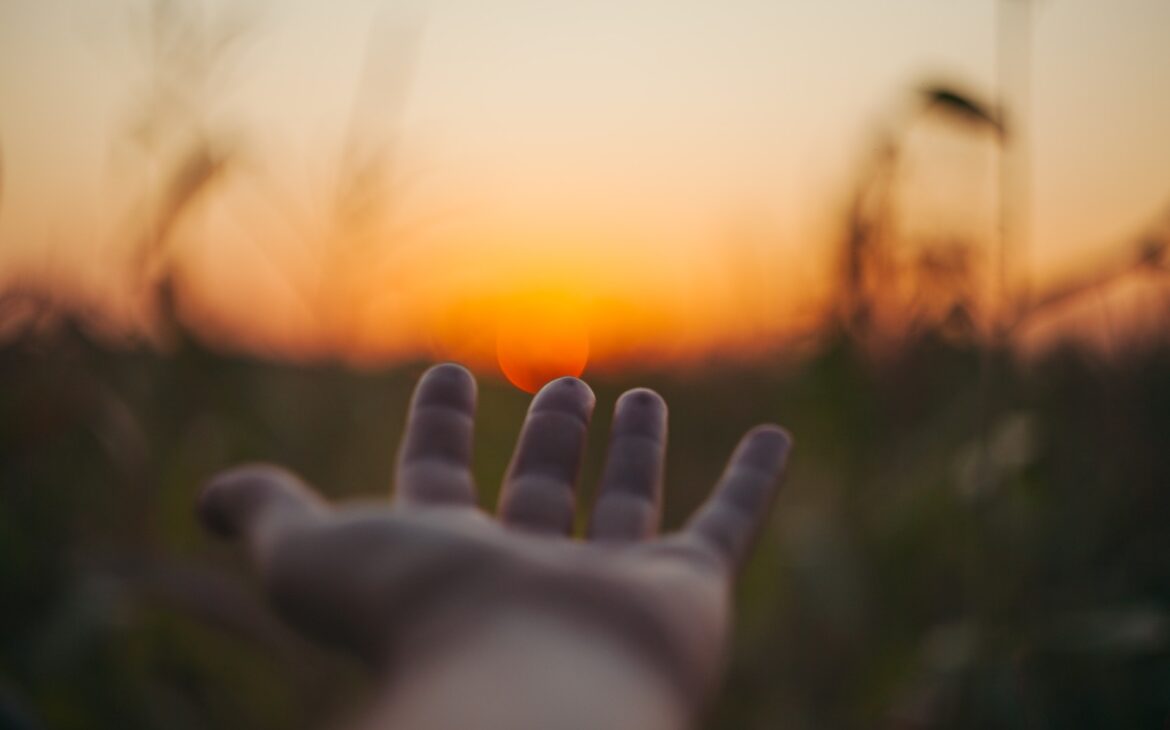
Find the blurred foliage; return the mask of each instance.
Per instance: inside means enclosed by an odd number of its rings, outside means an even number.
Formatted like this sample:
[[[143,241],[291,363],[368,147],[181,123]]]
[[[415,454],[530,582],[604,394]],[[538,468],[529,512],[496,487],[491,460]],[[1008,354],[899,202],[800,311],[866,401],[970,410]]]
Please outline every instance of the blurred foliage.
[[[928,331],[877,361],[845,337],[831,341],[806,362],[751,366],[720,364],[682,374],[651,374],[624,382],[594,379],[600,402],[585,474],[586,504],[597,472],[614,397],[629,385],[659,388],[672,407],[667,524],[676,526],[704,496],[740,432],[760,420],[781,421],[797,435],[797,452],[786,489],[742,583],[734,660],[709,728],[929,728],[1158,727],[1170,714],[1170,533],[1162,524],[1170,510],[1170,347],[1151,342],[1109,359],[1068,348],[1025,367],[1003,353],[983,353]],[[170,355],[103,349],[67,325],[11,341],[0,352],[0,577],[0,726],[36,728],[312,728],[350,708],[363,688],[361,672],[346,659],[304,642],[268,613],[238,553],[199,532],[191,508],[201,481],[218,469],[248,459],[287,463],[335,498],[386,491],[409,392],[422,365],[374,373],[263,362],[217,355],[186,339]],[[485,505],[492,503],[528,398],[491,378],[483,384],[475,464]],[[989,406],[977,385],[988,357],[996,361],[996,399]]]

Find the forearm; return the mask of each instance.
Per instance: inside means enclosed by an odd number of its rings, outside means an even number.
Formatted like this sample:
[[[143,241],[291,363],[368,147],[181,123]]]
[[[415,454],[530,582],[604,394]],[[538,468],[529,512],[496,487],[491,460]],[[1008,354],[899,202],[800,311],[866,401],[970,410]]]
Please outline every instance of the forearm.
[[[383,730],[387,728],[409,728],[413,730],[444,730],[473,727],[483,730],[679,730],[689,726],[689,711],[677,688],[656,665],[606,631],[572,620],[534,611],[513,613],[495,620],[492,625],[444,647],[420,663],[402,667],[377,699],[369,717],[358,725],[359,730]]]

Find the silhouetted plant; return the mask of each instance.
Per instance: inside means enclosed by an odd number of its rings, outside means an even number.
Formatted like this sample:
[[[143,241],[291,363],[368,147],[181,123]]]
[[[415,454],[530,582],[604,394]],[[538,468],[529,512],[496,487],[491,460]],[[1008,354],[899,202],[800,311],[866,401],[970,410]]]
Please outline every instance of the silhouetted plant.
[[[900,171],[909,134],[924,120],[932,117],[971,133],[991,132],[998,145],[1005,135],[1000,113],[968,93],[948,85],[933,83],[924,85],[878,134],[869,160],[862,164],[847,215],[847,226],[840,249],[841,276],[837,303],[845,330],[860,341],[873,344],[945,323],[969,322],[971,327],[945,327],[949,331],[971,336],[979,323],[973,246],[958,232],[927,244],[918,241],[919,255],[909,257],[905,254],[909,244],[893,224],[900,197]]]
[[[139,209],[138,234],[132,258],[132,276],[143,295],[147,330],[161,346],[184,336],[180,313],[181,279],[174,251],[175,230],[228,171],[234,150],[226,132],[209,124],[207,114],[229,71],[232,57],[245,37],[252,20],[241,5],[215,14],[204,2],[189,3],[178,0],[151,0],[138,14],[130,16],[131,35],[137,42],[141,63],[147,72],[147,83],[129,123],[129,137],[140,154],[141,162],[150,170],[148,188]]]

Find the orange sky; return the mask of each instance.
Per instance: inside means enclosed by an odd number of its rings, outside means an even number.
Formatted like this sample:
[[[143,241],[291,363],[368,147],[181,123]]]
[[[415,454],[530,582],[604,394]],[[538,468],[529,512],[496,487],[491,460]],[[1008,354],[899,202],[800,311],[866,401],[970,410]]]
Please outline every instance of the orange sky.
[[[541,300],[585,320],[592,361],[604,366],[635,354],[670,356],[770,342],[809,326],[823,302],[844,206],[877,124],[895,118],[915,84],[940,77],[992,98],[996,89],[996,11],[1002,3],[919,0],[774,2],[470,0],[269,3],[249,16],[241,2],[180,3],[186,16],[213,36],[216,19],[241,15],[246,31],[210,74],[199,75],[198,53],[179,57],[179,92],[154,97],[163,64],[148,62],[151,37],[141,20],[147,0],[95,4],[77,0],[0,1],[0,146],[4,164],[0,209],[0,278],[45,274],[126,322],[136,319],[132,257],[150,217],[148,201],[197,129],[234,154],[227,172],[173,232],[171,256],[182,276],[187,315],[210,335],[239,346],[286,354],[339,350],[352,359],[380,362],[399,357],[495,358],[497,333]],[[1149,222],[1170,194],[1170,45],[1170,5],[1160,0],[1039,2],[1032,35],[1031,109],[1027,118],[1030,223],[1020,231],[1035,280],[1124,243]],[[994,235],[994,143],[973,138],[913,169],[925,181],[911,203],[987,247]],[[365,191],[376,205],[339,193],[347,171],[378,155],[391,162]]]

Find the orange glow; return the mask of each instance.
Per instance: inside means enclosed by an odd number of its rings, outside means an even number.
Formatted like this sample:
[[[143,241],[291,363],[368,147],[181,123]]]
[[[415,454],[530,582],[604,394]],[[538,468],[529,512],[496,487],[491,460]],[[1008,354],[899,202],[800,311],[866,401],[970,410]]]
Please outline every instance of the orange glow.
[[[750,266],[725,262],[729,251],[707,252],[697,241],[673,239],[663,242],[618,226],[593,227],[575,222],[568,234],[555,226],[527,227],[518,225],[486,231],[477,225],[430,239],[427,246],[410,249],[419,253],[418,266],[404,256],[394,267],[404,285],[394,293],[409,307],[377,307],[350,338],[337,342],[340,352],[353,352],[352,341],[414,344],[422,359],[460,361],[482,374],[500,374],[522,389],[533,391],[552,378],[589,370],[590,375],[701,362],[717,349],[722,358],[747,358],[816,326],[798,301],[820,282],[784,265],[780,256],[749,256]],[[375,365],[393,359],[396,353],[374,346],[367,361]],[[734,278],[740,286],[730,286],[721,277]],[[434,268],[432,260],[443,260],[445,269]]]
[[[589,339],[586,323],[580,308],[564,297],[554,292],[526,294],[505,307],[497,327],[496,348],[499,367],[511,383],[530,393],[534,393],[547,382],[562,376],[578,376],[584,371],[589,355]]]
[[[369,368],[416,360],[456,360],[532,391],[549,378],[589,368],[590,375],[775,356],[807,348],[836,313],[851,195],[870,164],[870,140],[896,133],[919,153],[897,167],[897,194],[859,203],[891,210],[879,231],[908,244],[882,256],[908,273],[930,264],[937,280],[921,292],[917,275],[882,281],[882,290],[939,315],[967,276],[975,309],[989,310],[990,251],[999,249],[994,141],[916,123],[910,136],[897,120],[923,80],[952,78],[984,99],[1000,95],[992,66],[994,4],[929,4],[893,10],[853,1],[859,22],[841,23],[839,12],[793,12],[776,3],[682,4],[653,0],[634,13],[610,3],[559,4],[556,13],[537,3],[438,2],[415,43],[414,18],[389,13],[373,27],[366,3],[287,3],[238,38],[245,51],[216,56],[213,50],[237,46],[200,36],[200,59],[131,53],[119,22],[82,0],[0,4],[0,178],[0,288],[48,289],[50,301],[95,318],[94,331],[134,341],[152,329],[152,279],[165,272],[179,322],[207,346],[302,361],[336,360]],[[1158,32],[1170,15],[1170,4],[1057,4],[1036,21],[1035,93],[1022,124],[1031,194],[1018,204],[1012,277],[1034,297],[1064,268],[1078,269],[1097,253],[1130,267],[1140,234],[1165,207],[1170,95],[1166,95],[1167,46]],[[1163,321],[1164,300],[1118,306],[1109,326],[1141,315]],[[176,8],[174,38],[226,27]],[[75,38],[78,24],[100,28],[101,63]],[[1082,326],[1097,309],[1061,308],[1061,332]],[[920,255],[936,243],[958,252],[948,258]],[[222,69],[204,79],[195,69]]]

